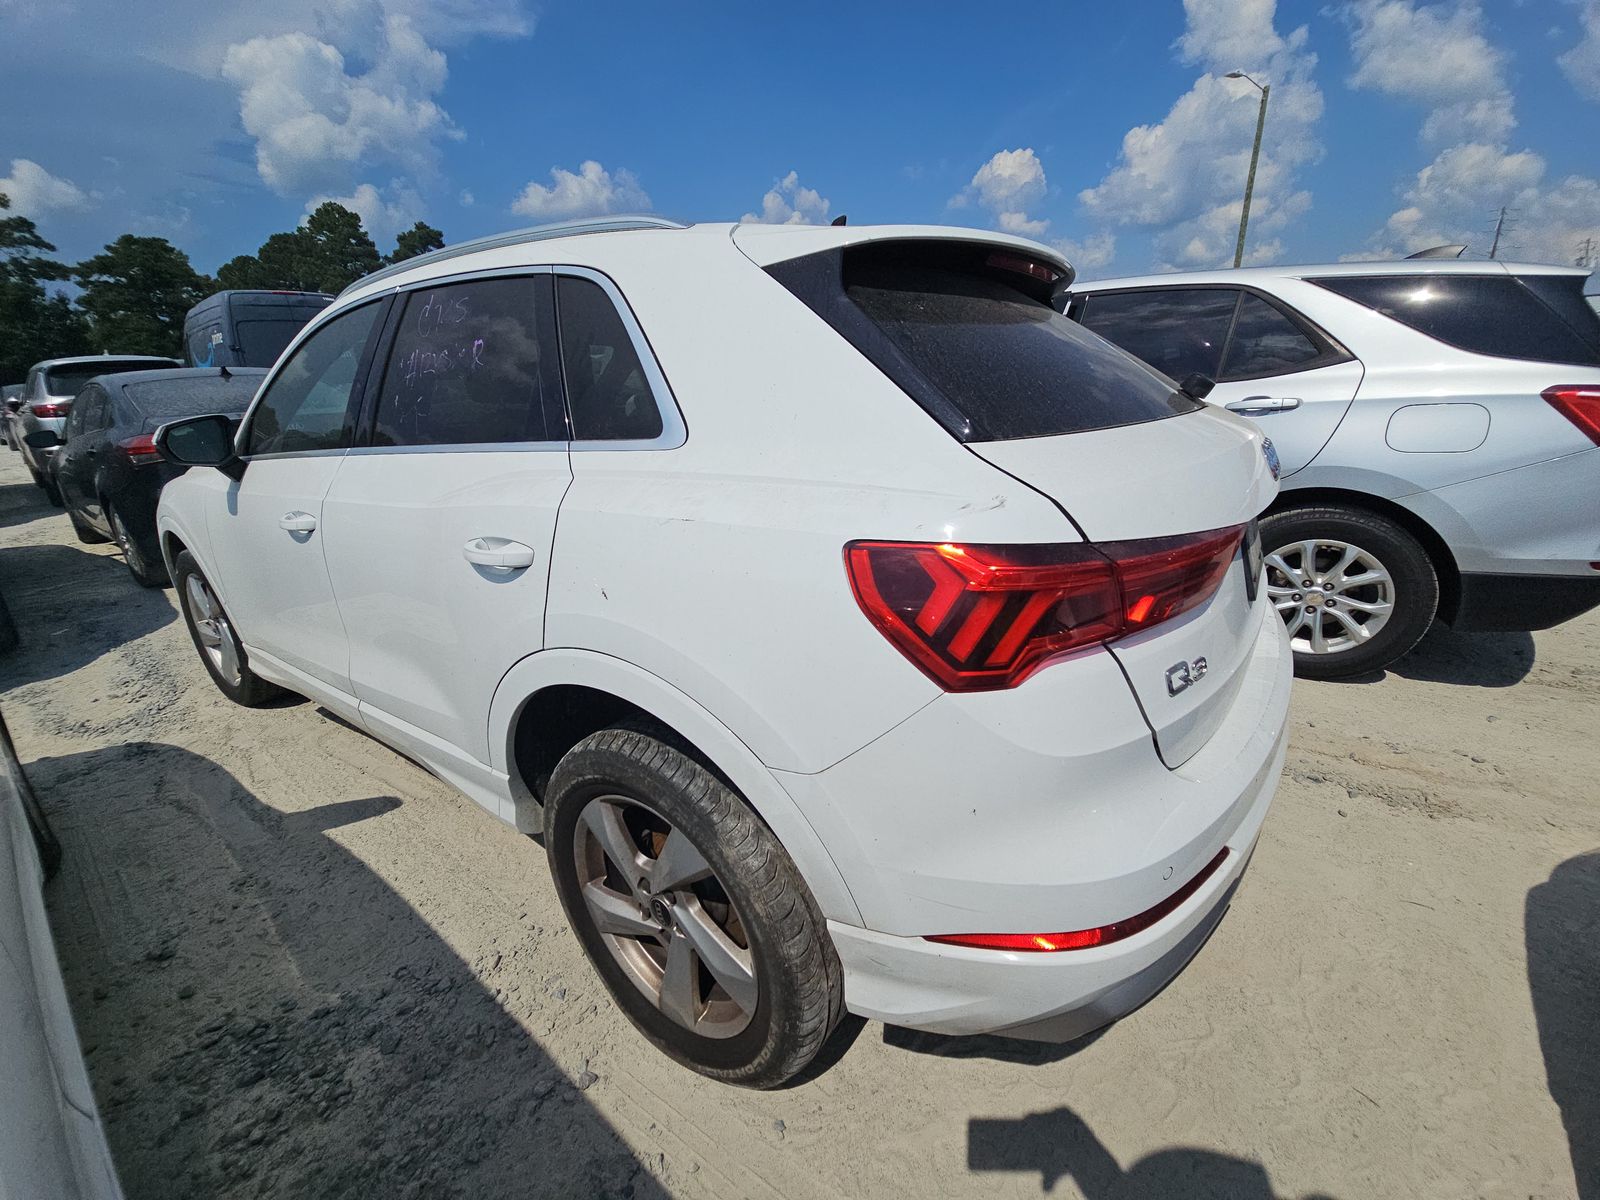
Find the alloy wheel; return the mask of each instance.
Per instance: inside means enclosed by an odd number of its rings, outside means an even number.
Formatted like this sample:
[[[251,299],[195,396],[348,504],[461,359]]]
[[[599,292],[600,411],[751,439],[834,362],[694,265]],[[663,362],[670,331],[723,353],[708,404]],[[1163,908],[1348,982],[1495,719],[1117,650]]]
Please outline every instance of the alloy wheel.
[[[686,1030],[708,1038],[731,1038],[745,1030],[755,1013],[760,991],[744,922],[704,856],[683,831],[640,802],[617,795],[601,795],[587,802],[574,826],[573,846],[579,890],[588,914],[606,946],[627,977],[662,1014]]]
[[[242,676],[236,639],[224,611],[206,582],[199,575],[190,574],[185,581],[184,595],[188,614],[203,651],[219,675],[231,685],[239,686]]]
[[[1283,620],[1295,652],[1325,655],[1348,651],[1367,642],[1382,630],[1395,610],[1395,586],[1391,573],[1374,554],[1356,545],[1333,539],[1310,539],[1283,546],[1265,556],[1269,598]]]
[[[142,555],[115,508],[109,508],[110,522],[114,539],[131,570],[137,575],[144,575],[146,565]]]

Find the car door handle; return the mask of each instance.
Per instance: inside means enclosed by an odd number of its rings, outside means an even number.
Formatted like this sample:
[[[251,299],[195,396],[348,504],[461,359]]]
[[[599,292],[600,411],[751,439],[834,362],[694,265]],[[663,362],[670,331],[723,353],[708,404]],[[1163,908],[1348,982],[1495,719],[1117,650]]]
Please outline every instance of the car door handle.
[[[471,564],[506,572],[528,568],[535,560],[535,551],[530,547],[512,540],[496,537],[477,537],[466,542],[463,548],[463,556]]]
[[[278,522],[280,528],[293,533],[312,533],[317,527],[317,519],[311,514],[298,510],[285,513]]]
[[[1244,415],[1291,410],[1300,406],[1302,402],[1300,398],[1271,397],[1262,395],[1248,397],[1227,403],[1224,407],[1234,413]]]

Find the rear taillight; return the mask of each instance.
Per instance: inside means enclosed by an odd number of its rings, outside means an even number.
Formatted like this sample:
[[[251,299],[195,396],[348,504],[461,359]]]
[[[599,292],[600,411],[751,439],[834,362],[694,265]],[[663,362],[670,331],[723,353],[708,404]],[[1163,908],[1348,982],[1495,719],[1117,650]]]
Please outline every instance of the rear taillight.
[[[45,418],[58,418],[67,416],[70,410],[71,400],[53,400],[36,402],[30,405],[30,410],[36,417]]]
[[[857,600],[866,614],[902,653],[947,691],[975,691],[1014,687],[1045,662],[1064,653],[1157,625],[1201,604],[1212,595],[1240,546],[1243,525],[1198,534],[1101,544],[973,545],[863,541],[846,546],[846,565]]]
[[[129,438],[117,442],[117,448],[125,454],[131,463],[138,465],[159,461],[161,456],[156,447],[154,436],[149,434],[142,434]]]
[[[1600,385],[1567,385],[1551,387],[1542,392],[1542,397],[1583,432],[1593,442],[1600,446]]]

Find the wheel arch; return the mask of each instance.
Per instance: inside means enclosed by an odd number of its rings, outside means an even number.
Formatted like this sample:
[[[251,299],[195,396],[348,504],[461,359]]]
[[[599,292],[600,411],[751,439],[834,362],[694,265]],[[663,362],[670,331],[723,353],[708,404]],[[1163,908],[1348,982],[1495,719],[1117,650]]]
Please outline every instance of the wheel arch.
[[[795,862],[825,916],[859,926],[861,915],[839,870],[804,814],[751,749],[714,715],[670,683],[626,661],[592,651],[565,648],[540,651],[518,662],[501,680],[491,704],[488,733],[492,768],[507,777],[517,827],[527,833],[542,829],[542,807],[539,791],[558,759],[584,736],[620,722],[646,720],[660,727],[684,750],[726,781],[766,824]]]
[[[1274,515],[1299,508],[1336,504],[1364,510],[1389,519],[1416,538],[1429,558],[1439,583],[1439,600],[1437,618],[1448,624],[1454,618],[1459,606],[1461,591],[1459,566],[1446,541],[1432,525],[1416,513],[1393,500],[1369,493],[1334,487],[1314,486],[1282,491],[1263,515]]]

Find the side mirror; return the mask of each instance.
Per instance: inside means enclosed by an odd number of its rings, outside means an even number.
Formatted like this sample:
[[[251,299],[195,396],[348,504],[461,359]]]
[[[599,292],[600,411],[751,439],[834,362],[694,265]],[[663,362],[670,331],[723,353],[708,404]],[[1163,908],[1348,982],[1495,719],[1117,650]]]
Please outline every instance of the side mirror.
[[[236,478],[234,467],[242,474],[243,463],[236,458],[234,451],[235,422],[226,415],[212,414],[172,422],[161,427],[155,435],[155,447],[165,460],[179,466],[208,466],[220,469]]]
[[[1211,393],[1215,386],[1215,380],[1208,376],[1197,372],[1187,376],[1178,384],[1179,390],[1197,400],[1203,400]]]
[[[23,399],[19,396],[6,399],[4,403],[7,410],[14,413],[20,410]]]
[[[46,450],[58,447],[62,444],[62,440],[56,431],[48,429],[38,429],[25,434],[23,441],[31,448],[37,450]]]

